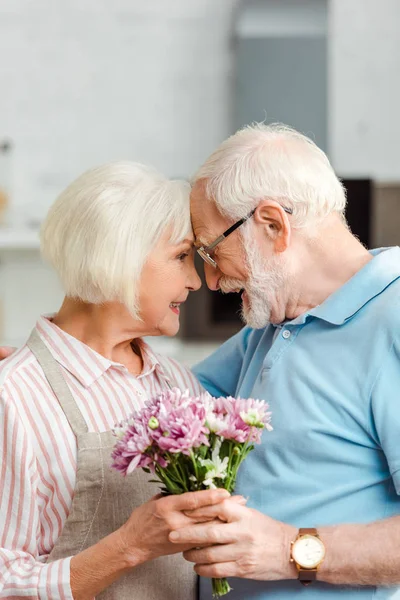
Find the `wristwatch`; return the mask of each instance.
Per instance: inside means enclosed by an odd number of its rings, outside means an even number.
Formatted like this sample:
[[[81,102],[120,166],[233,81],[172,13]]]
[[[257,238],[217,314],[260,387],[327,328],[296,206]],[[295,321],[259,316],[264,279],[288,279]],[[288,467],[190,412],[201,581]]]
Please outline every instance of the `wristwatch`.
[[[325,557],[325,547],[319,536],[318,531],[314,528],[300,528],[297,536],[295,540],[291,542],[291,546],[290,561],[294,563],[298,572],[298,579],[302,585],[306,586],[313,582],[316,578],[318,569]]]

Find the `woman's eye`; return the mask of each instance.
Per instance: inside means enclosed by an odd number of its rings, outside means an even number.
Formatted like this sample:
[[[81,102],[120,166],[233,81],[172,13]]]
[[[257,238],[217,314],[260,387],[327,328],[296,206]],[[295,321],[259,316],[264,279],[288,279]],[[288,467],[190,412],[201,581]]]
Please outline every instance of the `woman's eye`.
[[[183,253],[178,256],[178,259],[183,262],[185,259],[185,258],[189,256],[189,254],[187,253]]]

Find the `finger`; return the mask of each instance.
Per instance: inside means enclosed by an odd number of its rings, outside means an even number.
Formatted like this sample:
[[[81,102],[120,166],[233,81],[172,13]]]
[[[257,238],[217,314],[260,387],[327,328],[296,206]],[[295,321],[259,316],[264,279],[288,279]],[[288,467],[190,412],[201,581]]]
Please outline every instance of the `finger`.
[[[170,541],[174,543],[189,545],[192,547],[205,546],[210,546],[216,544],[225,544],[235,541],[234,528],[233,524],[221,523],[217,524],[211,523],[188,526],[172,531],[169,535]]]
[[[195,492],[188,492],[180,495],[170,496],[171,509],[182,511],[195,510],[210,505],[215,505],[230,497],[229,491],[222,489],[216,489],[214,490],[206,490]]]
[[[199,575],[204,577],[213,578],[236,577],[240,576],[237,563],[233,562],[226,562],[224,563],[216,563],[208,565],[196,564],[194,568],[195,572]]]
[[[248,497],[245,497],[241,495],[234,495],[236,496],[232,496],[228,499],[229,501],[237,503],[237,504],[246,505],[247,501],[248,501]]]
[[[226,522],[231,522],[238,519],[242,513],[244,506],[242,502],[234,501],[232,497],[218,504],[210,506],[205,506],[192,511],[185,511],[185,514],[192,519],[196,519],[200,518],[204,519],[209,518],[219,519]]]
[[[226,562],[230,562],[239,558],[243,555],[243,550],[240,550],[237,544],[222,544],[213,546],[188,550],[183,553],[184,558],[188,561],[197,564],[210,564]]]
[[[190,525],[191,523],[195,524],[206,523],[213,523],[217,524],[221,523],[221,520],[212,518],[213,517],[200,517],[194,518],[188,517],[187,525]],[[185,515],[186,517],[186,513],[184,513]]]
[[[248,498],[246,498],[240,495],[235,495],[223,501],[225,501],[231,502],[242,505],[246,505]],[[193,511],[185,511],[185,515],[196,518],[196,514],[201,512],[204,509],[200,508],[202,509],[197,509]]]
[[[0,360],[2,360],[6,358],[12,354],[16,351],[16,348],[5,346],[0,346]]]

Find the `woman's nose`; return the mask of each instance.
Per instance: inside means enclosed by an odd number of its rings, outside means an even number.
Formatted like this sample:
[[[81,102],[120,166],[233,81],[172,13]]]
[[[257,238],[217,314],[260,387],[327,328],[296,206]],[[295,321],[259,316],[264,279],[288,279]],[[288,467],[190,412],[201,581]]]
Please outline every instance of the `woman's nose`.
[[[199,290],[202,284],[200,277],[197,272],[194,262],[191,268],[189,280],[189,286],[188,286],[191,291],[195,291]]]

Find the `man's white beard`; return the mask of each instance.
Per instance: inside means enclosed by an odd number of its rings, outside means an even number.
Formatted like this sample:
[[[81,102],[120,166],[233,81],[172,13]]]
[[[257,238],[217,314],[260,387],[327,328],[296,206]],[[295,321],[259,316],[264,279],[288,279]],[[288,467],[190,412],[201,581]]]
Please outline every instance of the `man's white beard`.
[[[248,299],[247,307],[242,303],[241,316],[242,320],[250,327],[256,329],[260,329],[265,327],[270,323],[271,315],[272,302],[277,299],[278,293],[285,287],[285,281],[284,262],[274,257],[268,260],[261,258],[256,242],[246,234],[244,239],[246,256],[249,272],[249,276],[246,282],[231,278],[222,277],[220,283],[221,291],[225,293],[243,288],[245,289]]]

